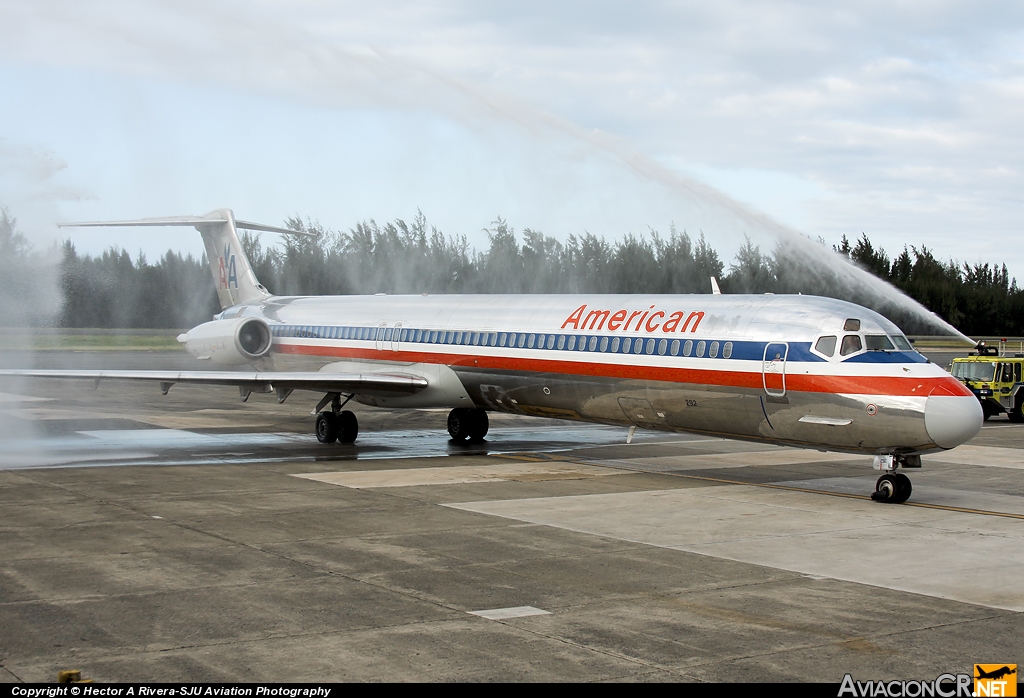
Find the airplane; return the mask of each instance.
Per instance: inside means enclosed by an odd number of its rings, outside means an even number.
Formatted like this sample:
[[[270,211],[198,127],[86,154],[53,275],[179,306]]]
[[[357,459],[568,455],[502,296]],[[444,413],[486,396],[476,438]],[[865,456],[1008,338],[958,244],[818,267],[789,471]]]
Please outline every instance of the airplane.
[[[1016,673],[1016,668],[1012,669],[1008,666],[1004,666],[991,672],[986,672],[976,665],[977,679],[992,679],[997,680]]]
[[[356,416],[344,408],[349,401],[385,408],[451,408],[446,425],[453,441],[481,441],[488,432],[488,411],[628,426],[630,442],[637,427],[872,456],[874,469],[882,471],[871,499],[898,504],[910,498],[913,485],[903,470],[921,467],[921,455],[953,448],[977,435],[984,419],[978,400],[964,385],[916,351],[896,325],[874,311],[842,300],[804,295],[720,294],[666,295],[463,295],[275,296],[259,283],[239,243],[238,228],[298,236],[296,231],[237,220],[229,208],[205,215],[63,224],[67,226],[193,226],[202,235],[222,311],[211,320],[177,336],[187,352],[221,370],[5,370],[0,376],[153,381],[166,393],[175,383],[237,386],[244,402],[253,393],[274,393],[282,403],[297,389],[323,395],[314,409],[316,438],[322,443],[353,443],[359,434]]]

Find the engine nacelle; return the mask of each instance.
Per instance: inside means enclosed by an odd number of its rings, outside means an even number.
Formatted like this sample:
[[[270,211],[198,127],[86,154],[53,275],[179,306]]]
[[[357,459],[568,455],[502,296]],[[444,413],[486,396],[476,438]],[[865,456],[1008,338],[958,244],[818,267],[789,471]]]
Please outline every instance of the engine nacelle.
[[[257,318],[236,318],[216,320],[199,325],[188,332],[177,337],[178,341],[183,344],[188,352],[198,359],[207,360],[223,365],[237,365],[253,361],[268,355],[271,349],[272,338],[269,326],[265,321]]]

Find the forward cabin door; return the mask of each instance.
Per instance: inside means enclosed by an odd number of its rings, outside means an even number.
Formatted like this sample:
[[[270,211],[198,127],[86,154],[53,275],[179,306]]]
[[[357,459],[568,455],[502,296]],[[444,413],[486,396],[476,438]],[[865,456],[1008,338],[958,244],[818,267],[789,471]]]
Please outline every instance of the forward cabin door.
[[[777,397],[785,396],[786,390],[785,370],[788,353],[788,344],[783,342],[774,342],[766,345],[763,357],[762,371],[764,391],[768,396]]]
[[[390,346],[391,350],[396,352],[400,350],[400,337],[403,330],[403,324],[399,322],[395,324],[393,331],[391,344]]]

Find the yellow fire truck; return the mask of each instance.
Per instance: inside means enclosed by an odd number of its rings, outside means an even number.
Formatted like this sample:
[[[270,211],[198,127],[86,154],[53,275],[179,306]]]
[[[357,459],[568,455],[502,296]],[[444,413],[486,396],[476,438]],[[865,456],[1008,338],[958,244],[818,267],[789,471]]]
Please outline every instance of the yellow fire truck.
[[[978,351],[966,357],[952,359],[951,371],[952,375],[963,382],[978,398],[982,405],[985,421],[995,415],[1006,412],[1012,422],[1024,422],[1024,382],[1022,382],[1022,370],[1024,370],[1024,354],[1019,353],[1012,356],[1000,356],[997,348],[978,344]]]

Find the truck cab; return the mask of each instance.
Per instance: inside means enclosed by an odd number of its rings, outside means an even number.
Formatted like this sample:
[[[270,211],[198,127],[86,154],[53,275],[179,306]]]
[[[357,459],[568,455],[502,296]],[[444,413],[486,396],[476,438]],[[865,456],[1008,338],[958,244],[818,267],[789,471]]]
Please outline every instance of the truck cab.
[[[1019,355],[1012,357],[993,355],[985,351],[978,354],[954,359],[950,368],[953,376],[961,381],[974,393],[981,403],[985,421],[995,415],[1006,412],[1012,422],[1024,422],[1024,382],[1021,375],[1024,370],[1024,356]]]

